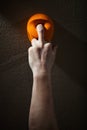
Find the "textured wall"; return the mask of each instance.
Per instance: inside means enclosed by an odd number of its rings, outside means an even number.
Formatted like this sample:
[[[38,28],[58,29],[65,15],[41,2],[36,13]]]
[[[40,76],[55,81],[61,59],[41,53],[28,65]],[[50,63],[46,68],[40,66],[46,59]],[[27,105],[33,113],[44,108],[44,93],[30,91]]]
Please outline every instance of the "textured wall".
[[[24,1],[14,1],[10,2],[10,1],[0,4],[0,129],[5,130],[5,129],[14,130],[28,130],[28,115],[31,96],[32,88],[32,73],[28,65],[27,56],[27,50],[30,45],[26,33],[26,25],[28,18],[34,13],[38,12],[42,12],[46,13],[54,19],[55,27],[55,34],[53,42],[59,45],[59,50],[58,50],[54,68],[53,69],[52,79],[54,99],[56,114],[60,130],[77,130],[84,129],[85,123],[85,119],[84,119],[86,112],[86,96],[85,77],[86,79],[85,72],[85,56],[86,40],[86,35],[84,35],[86,23],[86,17],[84,12],[85,2],[77,0],[69,0],[63,1],[59,0],[47,1],[46,0],[42,1],[38,0],[34,1],[34,0],[30,1],[26,0]]]

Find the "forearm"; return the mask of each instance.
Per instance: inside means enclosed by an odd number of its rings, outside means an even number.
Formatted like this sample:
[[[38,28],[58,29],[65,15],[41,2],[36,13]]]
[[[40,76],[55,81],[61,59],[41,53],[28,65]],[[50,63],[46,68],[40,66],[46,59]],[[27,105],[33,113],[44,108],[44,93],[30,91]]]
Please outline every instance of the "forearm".
[[[52,91],[51,82],[51,78],[49,74],[48,76],[45,72],[44,74],[39,74],[35,76],[33,76],[33,85],[32,96],[30,109],[29,120],[30,130],[34,130],[32,129],[39,130],[50,130],[48,129],[52,130],[50,129],[54,130],[57,130],[56,124],[57,125],[55,117],[54,107],[53,102]]]

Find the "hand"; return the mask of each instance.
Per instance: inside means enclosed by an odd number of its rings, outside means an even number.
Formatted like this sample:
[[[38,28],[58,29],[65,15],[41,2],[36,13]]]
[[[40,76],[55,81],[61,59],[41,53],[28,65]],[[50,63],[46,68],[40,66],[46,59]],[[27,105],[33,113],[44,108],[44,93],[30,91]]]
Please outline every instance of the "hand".
[[[30,66],[31,69],[33,73],[33,75],[36,75],[44,73],[50,74],[52,69],[52,67],[54,63],[56,52],[57,47],[52,48],[54,47],[52,47],[52,43],[48,42],[50,43],[47,42],[47,44],[44,39],[44,29],[42,25],[43,24],[39,24],[39,26],[38,24],[36,28],[37,30],[38,36],[38,40],[36,39],[34,39],[30,42],[32,42],[32,46],[28,49],[28,59]]]

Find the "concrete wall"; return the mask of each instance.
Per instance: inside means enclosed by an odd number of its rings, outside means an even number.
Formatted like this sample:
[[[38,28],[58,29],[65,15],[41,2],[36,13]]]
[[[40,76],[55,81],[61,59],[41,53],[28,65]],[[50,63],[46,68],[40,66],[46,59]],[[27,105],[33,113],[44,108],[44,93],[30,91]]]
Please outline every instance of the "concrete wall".
[[[0,129],[5,130],[5,129],[14,130],[28,130],[28,115],[31,97],[32,87],[32,73],[29,67],[27,59],[27,50],[30,44],[27,37],[26,30],[26,24],[28,19],[33,13],[42,12],[48,14],[54,20],[55,26],[55,33],[53,43],[58,44],[59,48],[58,50],[52,75],[53,93],[57,119],[60,130],[77,130],[84,129],[85,125],[86,105],[86,78],[85,73],[86,69],[85,64],[85,59],[86,43],[87,39],[85,33],[86,22],[85,7],[85,1],[75,0],[65,0],[63,1],[59,0],[47,1],[35,0],[30,1],[26,0],[24,1],[11,1],[5,2],[0,4]]]

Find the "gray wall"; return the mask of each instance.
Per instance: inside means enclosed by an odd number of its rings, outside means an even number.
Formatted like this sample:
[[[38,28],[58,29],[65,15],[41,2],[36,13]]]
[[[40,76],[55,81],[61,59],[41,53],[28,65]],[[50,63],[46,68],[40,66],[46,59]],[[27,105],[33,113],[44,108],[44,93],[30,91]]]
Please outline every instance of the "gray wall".
[[[87,18],[85,14],[85,1],[77,0],[62,0],[64,1],[59,0],[47,1],[36,0],[28,1],[29,0],[22,1],[16,1],[9,2],[11,1],[4,1],[4,3],[0,3],[0,129],[19,130],[19,129],[24,130],[28,130],[28,115],[31,97],[32,87],[32,73],[29,67],[27,59],[27,50],[30,45],[27,37],[26,30],[26,26],[28,18],[34,13],[41,12],[48,14],[54,21],[55,25],[55,34],[53,39],[53,43],[58,44],[59,48],[57,54],[54,67],[53,69],[52,78],[54,101],[57,119],[60,130],[77,130],[84,129],[85,124],[86,106],[86,78],[85,73],[86,69],[85,64],[85,59],[86,43],[87,39],[86,34],[86,24]]]

